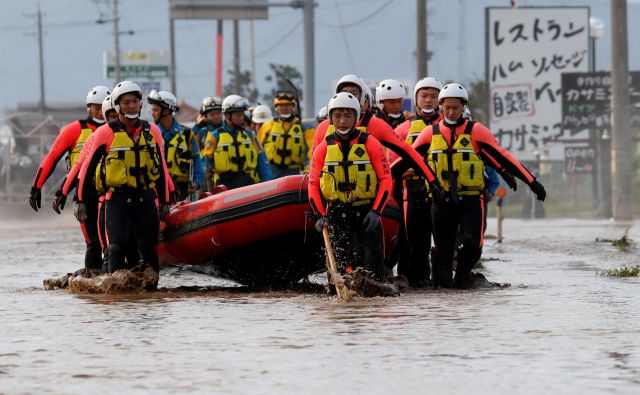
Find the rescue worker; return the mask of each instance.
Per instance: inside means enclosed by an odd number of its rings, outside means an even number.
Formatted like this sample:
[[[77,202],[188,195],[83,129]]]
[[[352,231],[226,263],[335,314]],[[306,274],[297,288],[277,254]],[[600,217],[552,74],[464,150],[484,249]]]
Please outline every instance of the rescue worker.
[[[406,142],[397,137],[393,130],[387,123],[380,119],[372,116],[368,109],[372,99],[370,91],[365,82],[358,76],[352,74],[343,76],[338,82],[336,86],[335,93],[346,92],[350,93],[358,99],[361,105],[361,109],[360,118],[357,124],[357,129],[367,132],[374,137],[384,146],[409,162],[411,167],[430,182],[435,182],[435,176],[422,157]],[[316,134],[313,149],[322,142],[325,138],[334,133],[335,127],[328,119],[321,122],[316,129]]]
[[[152,90],[146,99],[151,106],[151,113],[154,121],[162,133],[165,150],[164,155],[168,169],[175,187],[176,199],[181,201],[195,194],[198,189],[203,186],[204,170],[198,145],[198,137],[190,128],[180,125],[174,116],[179,110],[176,97],[171,92]]]
[[[382,227],[380,217],[391,192],[391,181],[389,165],[382,146],[375,138],[356,128],[360,113],[361,104],[355,96],[346,92],[341,92],[332,97],[328,105],[329,120],[335,128],[335,132],[318,145],[314,152],[310,169],[308,189],[310,203],[314,212],[320,217],[315,225],[319,232],[327,225],[338,264],[344,266],[362,266],[373,273],[378,282],[384,280],[384,260]]]
[[[406,94],[404,86],[398,81],[391,79],[387,79],[380,82],[376,87],[375,93],[376,103],[378,109],[375,116],[383,120],[394,129],[406,120],[402,111],[403,103],[403,99]]]
[[[138,85],[130,81],[122,81],[116,85],[111,95],[114,107],[118,114],[118,119],[103,126],[97,130],[78,176],[78,191],[77,217],[82,223],[87,221],[85,197],[93,189],[105,190],[106,238],[108,242],[108,272],[114,272],[121,269],[131,269],[136,262],[125,262],[125,257],[130,239],[135,239],[140,256],[144,262],[155,270],[159,271],[158,257],[155,248],[158,236],[159,224],[158,219],[163,220],[168,213],[173,187],[164,156],[164,144],[161,132],[157,126],[140,119],[143,95],[142,91]]]
[[[203,153],[207,157],[208,165],[212,173],[213,186],[224,185],[229,189],[245,186],[272,179],[271,169],[264,152],[258,141],[255,133],[242,127],[244,120],[244,111],[248,107],[246,99],[238,95],[229,95],[222,101],[222,111],[224,115],[223,125],[207,136]]]
[[[251,125],[251,129],[257,134],[261,128],[265,123],[273,120],[271,109],[266,105],[261,104],[255,107],[252,112]]]
[[[221,111],[222,99],[216,96],[212,96],[210,97],[205,97],[202,101],[200,109],[200,115],[197,120],[193,130],[198,136],[199,147],[202,149],[207,135],[211,132],[222,126],[223,116]]]
[[[75,188],[77,184],[78,175],[93,142],[95,134],[91,134],[87,139],[75,163],[66,176],[60,189],[55,193],[55,197],[52,204],[53,209],[59,214],[64,209],[67,197],[71,189]],[[97,228],[102,254],[102,271],[106,273],[108,270],[108,255],[106,235],[105,220],[104,190],[101,189],[97,191],[99,193],[98,204],[98,221]],[[102,106],[102,112],[107,123],[118,119],[118,114],[115,110],[111,98],[111,94],[104,99]],[[127,257],[127,262],[131,262],[135,263],[139,261],[139,255],[135,244],[135,240],[129,242]],[[74,213],[77,220],[77,209]]]
[[[325,106],[323,106],[318,112],[316,116],[316,120],[318,124],[322,122],[327,119],[328,119],[327,107]]]
[[[399,202],[403,202],[403,227],[399,233],[399,252],[398,273],[407,277],[410,283],[416,285],[428,281],[430,277],[429,253],[431,248],[431,203],[425,179],[417,175],[411,169],[403,175],[399,188],[394,188],[394,196]],[[418,81],[414,88],[415,116],[404,122],[395,129],[395,133],[409,144],[413,144],[416,139],[427,126],[439,122],[442,118],[438,110],[438,96],[442,86],[438,80],[432,77],[427,77]],[[390,151],[389,156],[391,164],[399,157]]]
[[[426,128],[415,141],[413,146],[420,153],[428,156],[428,163],[434,168],[444,192],[432,191],[432,222],[436,256],[433,264],[433,278],[435,286],[450,287],[454,286],[463,288],[469,286],[473,279],[471,271],[481,255],[483,243],[484,212],[484,180],[483,171],[485,164],[493,167],[500,173],[516,177],[527,183],[539,200],[544,201],[546,194],[545,189],[521,163],[499,145],[492,133],[482,124],[468,120],[463,117],[464,106],[468,104],[468,95],[466,89],[460,84],[452,83],[444,86],[440,92],[438,100],[443,119],[439,122]],[[458,250],[456,274],[454,279],[452,269],[457,234],[459,227],[462,247]],[[407,167],[402,158],[393,163],[392,169],[393,175],[402,175]],[[516,188],[516,184],[512,183],[509,187]]]
[[[110,93],[108,88],[104,86],[95,86],[87,93],[86,102],[88,117],[71,123],[62,128],[52,145],[48,153],[43,159],[36,173],[32,186],[29,201],[32,208],[36,211],[41,207],[41,190],[44,184],[53,172],[61,158],[66,154],[67,172],[75,163],[88,137],[101,125],[105,123],[102,111],[102,103]],[[102,259],[97,227],[98,205],[98,194],[93,190],[86,195],[86,206],[88,221],[81,226],[86,245],[85,258],[85,268],[102,269]]]
[[[307,124],[302,124],[296,113],[297,107],[296,98],[289,92],[283,91],[277,93],[273,101],[274,108],[279,118],[266,123],[259,129],[258,140],[263,146],[271,167],[273,178],[278,178],[290,175],[300,174],[311,156],[311,148],[313,144],[316,129]]]

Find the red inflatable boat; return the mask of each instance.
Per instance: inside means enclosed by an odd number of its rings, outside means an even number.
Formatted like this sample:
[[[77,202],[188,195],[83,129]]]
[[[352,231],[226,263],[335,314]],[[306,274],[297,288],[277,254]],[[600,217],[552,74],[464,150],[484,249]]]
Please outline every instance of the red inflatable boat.
[[[272,287],[285,286],[324,268],[323,238],[315,230],[308,199],[306,175],[291,176],[207,196],[193,202],[182,202],[173,208],[165,223],[161,224],[159,240],[157,249],[161,265],[192,265],[211,264],[215,274],[251,286]],[[390,201],[382,215],[385,238],[385,251],[390,252],[396,241],[400,214],[395,202]]]

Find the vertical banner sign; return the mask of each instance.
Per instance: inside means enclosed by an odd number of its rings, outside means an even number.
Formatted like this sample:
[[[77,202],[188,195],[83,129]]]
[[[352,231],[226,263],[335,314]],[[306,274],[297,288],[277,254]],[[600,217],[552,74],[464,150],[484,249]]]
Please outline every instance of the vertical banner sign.
[[[547,7],[499,8],[487,7],[485,20],[486,24],[487,78],[489,90],[489,126],[501,145],[521,160],[536,160],[536,153],[547,150],[550,160],[564,160],[564,142],[581,137],[564,130],[562,119],[562,105],[561,74],[567,72],[588,71],[589,59],[589,7]]]

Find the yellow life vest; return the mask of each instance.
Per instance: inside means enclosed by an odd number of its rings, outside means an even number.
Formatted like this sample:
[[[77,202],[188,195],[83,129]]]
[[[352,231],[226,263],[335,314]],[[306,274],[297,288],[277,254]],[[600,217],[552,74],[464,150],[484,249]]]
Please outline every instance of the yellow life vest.
[[[339,201],[343,203],[350,203],[355,206],[369,203],[375,198],[378,188],[378,179],[365,146],[368,137],[367,133],[361,132],[356,143],[352,145],[346,158],[343,153],[340,145],[335,140],[335,135],[327,137],[327,150],[320,182],[320,189],[324,198],[328,201]]]
[[[264,149],[269,162],[278,165],[301,168],[303,167],[308,149],[305,140],[302,127],[298,122],[294,123],[288,130],[284,130],[282,121],[274,121],[271,130],[266,137],[264,141]]]
[[[428,153],[428,162],[435,165],[437,179],[440,183],[445,191],[451,191],[451,180],[456,179],[456,190],[458,195],[479,195],[484,189],[484,163],[476,153],[471,141],[471,134],[474,124],[472,121],[468,121],[464,132],[457,137],[451,148],[440,132],[440,125],[434,123],[432,141]]]
[[[157,143],[154,136],[150,131],[150,124],[144,120],[136,143],[117,120],[109,124],[114,133],[114,137],[109,150],[102,165],[98,167],[96,175],[96,187],[113,191],[119,188],[126,188],[149,189],[153,188],[160,175],[161,168],[160,155],[157,149]],[[102,177],[98,174],[104,169],[103,180],[97,181]]]
[[[80,152],[82,149],[88,137],[93,133],[92,129],[88,127],[86,120],[80,120],[79,122],[81,126],[81,133],[73,148],[69,154],[67,160],[68,158],[67,164],[69,170],[74,164],[75,164],[79,157]]]
[[[192,158],[193,155],[189,146],[189,140],[191,136],[191,129],[180,126],[179,132],[174,135],[171,140],[165,143],[165,158],[167,165],[168,171],[172,178],[176,182],[189,182],[189,174]]]
[[[254,146],[254,142],[249,133],[245,129],[238,130],[235,137],[228,131],[223,128],[218,129],[219,134],[216,149],[214,153],[214,182],[218,180],[220,175],[231,173],[244,173],[254,180],[257,184],[260,180],[257,173],[258,159],[258,153]]]

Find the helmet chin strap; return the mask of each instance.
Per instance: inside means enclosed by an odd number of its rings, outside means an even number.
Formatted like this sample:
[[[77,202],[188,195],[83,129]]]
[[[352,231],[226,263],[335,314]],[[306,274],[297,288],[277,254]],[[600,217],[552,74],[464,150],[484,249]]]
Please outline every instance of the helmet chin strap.
[[[420,110],[423,114],[430,115],[434,114],[435,110],[431,108],[421,108]]]

